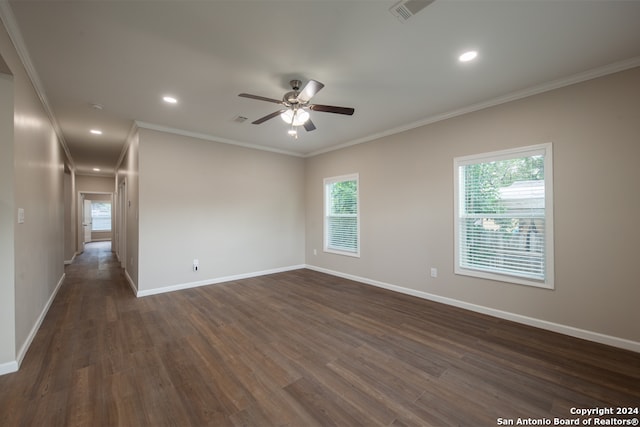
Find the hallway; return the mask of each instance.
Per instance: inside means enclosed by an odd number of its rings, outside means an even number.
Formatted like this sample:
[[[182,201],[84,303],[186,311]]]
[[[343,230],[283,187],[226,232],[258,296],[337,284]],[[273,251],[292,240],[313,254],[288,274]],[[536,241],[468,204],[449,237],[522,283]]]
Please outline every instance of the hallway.
[[[124,278],[115,254],[111,252],[111,241],[87,243],[83,253],[76,257],[73,263],[65,267],[65,279],[18,372],[0,377],[0,412],[3,426],[99,425],[92,417],[100,414],[100,410],[113,405],[118,406],[116,401],[125,397],[118,383],[121,373],[128,369],[124,360],[123,347],[117,342],[124,332],[137,300]],[[116,420],[111,420],[108,424],[117,424]]]

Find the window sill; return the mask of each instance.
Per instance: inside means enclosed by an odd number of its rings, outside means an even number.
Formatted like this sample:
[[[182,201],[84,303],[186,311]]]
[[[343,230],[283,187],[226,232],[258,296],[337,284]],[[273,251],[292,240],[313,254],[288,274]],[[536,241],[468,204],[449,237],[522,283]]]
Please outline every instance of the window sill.
[[[355,252],[342,251],[334,249],[327,248],[323,248],[323,252],[333,254],[347,256],[355,258],[360,258],[360,254],[359,252],[355,253]]]
[[[548,279],[544,281],[533,279],[529,279],[524,277],[514,276],[506,274],[502,274],[464,268],[460,267],[456,267],[454,272],[456,275],[460,275],[497,281],[509,283],[535,287],[552,290],[554,289],[554,285],[553,280]]]

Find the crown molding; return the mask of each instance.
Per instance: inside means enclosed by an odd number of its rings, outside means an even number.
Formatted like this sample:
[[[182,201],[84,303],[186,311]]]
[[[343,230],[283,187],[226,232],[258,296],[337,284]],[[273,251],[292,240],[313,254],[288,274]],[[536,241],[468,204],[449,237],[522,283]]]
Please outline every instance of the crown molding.
[[[252,144],[215,136],[207,134],[189,131],[141,121],[136,121],[135,125],[139,128],[147,129],[189,137],[214,142],[237,146],[264,151],[287,155],[297,157],[306,157],[305,155],[295,152]]]
[[[557,89],[601,77],[611,74],[640,66],[640,55],[629,59],[617,62],[542,84],[534,86],[499,97],[465,107],[440,114],[434,115],[418,121],[377,133],[341,144],[309,153],[303,157],[311,157],[322,154],[360,144],[396,134],[448,119],[495,106]]]
[[[0,19],[4,25],[28,77],[53,127],[59,142],[64,151],[67,158],[69,168],[74,172],[76,167],[65,139],[61,128],[56,118],[45,92],[44,87],[32,62],[20,30],[8,0],[0,0]]]
[[[131,144],[133,138],[138,129],[137,123],[134,121],[131,126],[124,143],[120,154],[114,169],[114,173],[117,177],[118,171],[122,164]]]

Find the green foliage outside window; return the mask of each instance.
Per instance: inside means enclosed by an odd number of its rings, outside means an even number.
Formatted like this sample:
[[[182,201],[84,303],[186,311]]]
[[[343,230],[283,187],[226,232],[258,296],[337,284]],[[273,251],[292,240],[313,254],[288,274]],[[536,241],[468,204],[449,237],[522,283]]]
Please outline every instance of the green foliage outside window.
[[[500,188],[507,187],[518,181],[544,180],[544,156],[532,156],[527,157],[467,165],[464,169],[466,192],[465,209],[466,213],[489,213],[494,214],[503,213],[505,208],[500,199]]]
[[[357,214],[357,181],[353,180],[348,181],[342,181],[334,183],[331,187],[331,214]]]
[[[326,244],[327,249],[351,253],[359,253],[358,230],[358,183],[357,179],[349,180],[335,181],[327,185],[327,193]]]

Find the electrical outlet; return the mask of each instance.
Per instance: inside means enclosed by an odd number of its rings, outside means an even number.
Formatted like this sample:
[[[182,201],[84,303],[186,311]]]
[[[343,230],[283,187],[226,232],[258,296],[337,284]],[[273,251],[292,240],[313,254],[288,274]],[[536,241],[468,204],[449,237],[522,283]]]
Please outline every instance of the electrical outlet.
[[[199,261],[198,259],[194,259],[193,262],[193,271],[196,272],[199,270]]]
[[[430,270],[430,274],[432,278],[437,278],[438,274],[438,272],[437,268],[432,267]]]

